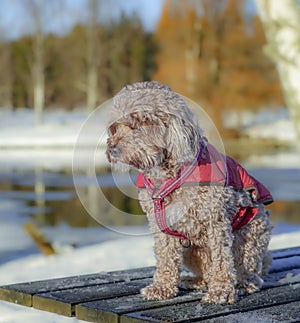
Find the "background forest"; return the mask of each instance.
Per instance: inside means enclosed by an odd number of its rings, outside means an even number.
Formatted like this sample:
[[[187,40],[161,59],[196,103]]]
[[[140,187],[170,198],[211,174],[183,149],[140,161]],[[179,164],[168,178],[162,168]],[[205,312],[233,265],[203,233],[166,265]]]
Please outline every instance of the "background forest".
[[[254,10],[247,10],[247,2],[243,0],[210,0],[196,1],[164,0],[161,15],[155,28],[149,31],[145,28],[139,15],[135,13],[123,13],[111,19],[101,19],[101,1],[86,1],[87,22],[78,24],[66,33],[58,34],[46,32],[44,27],[47,19],[58,10],[63,10],[62,1],[41,1],[29,0],[23,2],[34,27],[31,34],[21,36],[15,39],[9,39],[3,33],[0,44],[0,106],[13,108],[30,107],[73,109],[79,107],[86,107],[88,111],[110,98],[123,86],[128,83],[154,79],[169,85],[176,91],[198,102],[210,115],[219,128],[223,128],[223,117],[230,111],[241,113],[244,109],[252,110],[281,107],[283,103],[282,93],[275,66],[264,53],[265,36],[260,20]]]

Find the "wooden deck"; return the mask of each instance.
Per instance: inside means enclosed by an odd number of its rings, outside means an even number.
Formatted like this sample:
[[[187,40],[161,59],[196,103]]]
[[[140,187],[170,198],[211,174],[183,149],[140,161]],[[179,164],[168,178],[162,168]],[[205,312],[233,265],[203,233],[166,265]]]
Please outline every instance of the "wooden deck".
[[[178,296],[174,299],[160,302],[152,301],[144,301],[139,294],[139,290],[150,282],[154,271],[153,267],[122,271],[70,277],[10,285],[0,287],[0,300],[7,301],[67,316],[74,316],[82,320],[93,322],[102,322],[106,323],[115,322],[125,323],[134,322],[264,322],[300,322],[300,247],[280,250],[273,252],[274,261],[268,277],[261,291],[252,295],[241,298],[236,304],[226,306],[205,304],[200,301],[203,296],[202,292],[185,291],[181,290]]]

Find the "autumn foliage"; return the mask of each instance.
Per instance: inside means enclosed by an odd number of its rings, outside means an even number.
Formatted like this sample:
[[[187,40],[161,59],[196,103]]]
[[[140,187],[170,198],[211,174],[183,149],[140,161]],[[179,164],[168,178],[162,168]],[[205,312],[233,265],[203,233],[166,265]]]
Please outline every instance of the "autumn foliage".
[[[156,30],[155,35],[159,48],[157,59],[158,68],[154,76],[157,80],[169,85],[175,90],[197,101],[210,113],[214,120],[220,127],[222,118],[228,110],[256,109],[263,107],[278,106],[284,103],[277,74],[274,66],[264,54],[263,49],[265,42],[265,36],[258,16],[245,13],[245,2],[241,0],[211,0],[195,1],[165,0],[162,15]]]

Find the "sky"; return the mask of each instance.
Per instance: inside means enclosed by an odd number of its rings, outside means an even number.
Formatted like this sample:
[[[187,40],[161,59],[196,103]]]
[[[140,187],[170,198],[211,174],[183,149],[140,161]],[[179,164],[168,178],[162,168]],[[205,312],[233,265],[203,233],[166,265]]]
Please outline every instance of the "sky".
[[[146,29],[153,30],[160,16],[163,0],[106,0],[101,2],[103,6],[99,9],[101,14],[100,19],[106,19],[110,17],[118,16],[121,10],[127,13],[137,12],[140,16]],[[53,10],[51,16],[46,14],[44,18],[46,22],[45,27],[45,32],[52,32],[62,34],[66,34],[76,22],[84,22],[87,18],[86,8],[87,0],[50,0]],[[33,29],[28,8],[24,5],[32,0],[0,0],[0,35],[6,39],[16,38],[23,34],[29,34]],[[48,1],[46,0],[33,0],[36,1]]]
[[[24,34],[28,34],[33,31],[32,16],[28,8],[28,4],[33,1],[34,2],[46,3],[51,6],[51,14],[44,14],[44,21],[47,21],[44,27],[46,32],[56,33],[62,35],[67,34],[74,25],[74,24],[86,21],[88,15],[86,11],[88,0],[0,0],[0,38],[9,39],[14,39]],[[154,29],[160,17],[161,12],[164,0],[98,0],[101,5],[100,10],[100,20],[104,21],[108,19],[116,17],[120,14],[121,10],[128,14],[135,12],[139,14],[146,30],[150,31]],[[251,12],[255,12],[255,7],[254,0],[246,0],[246,11]]]

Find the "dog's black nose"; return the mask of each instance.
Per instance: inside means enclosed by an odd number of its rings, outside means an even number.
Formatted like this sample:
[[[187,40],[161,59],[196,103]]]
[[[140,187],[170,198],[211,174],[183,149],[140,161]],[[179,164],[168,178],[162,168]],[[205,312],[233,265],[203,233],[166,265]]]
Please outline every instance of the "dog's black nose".
[[[120,154],[121,150],[119,146],[113,145],[115,146],[110,146],[109,148],[109,152],[112,157],[116,157]]]

